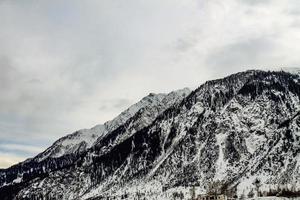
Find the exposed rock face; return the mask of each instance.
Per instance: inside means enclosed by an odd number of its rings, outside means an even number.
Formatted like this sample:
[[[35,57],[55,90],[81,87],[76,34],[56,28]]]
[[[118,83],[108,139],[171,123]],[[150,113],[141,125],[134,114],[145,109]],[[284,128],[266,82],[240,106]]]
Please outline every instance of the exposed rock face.
[[[261,188],[266,188],[284,184],[300,186],[300,82],[300,77],[296,74],[281,72],[247,71],[229,76],[225,78],[207,82],[186,96],[187,92],[177,93],[171,93],[158,98],[158,103],[150,103],[144,106],[103,134],[99,135],[92,145],[84,148],[78,153],[65,154],[60,157],[52,157],[39,160],[33,159],[1,172],[1,184],[6,183],[12,185],[0,187],[0,197],[6,191],[17,199],[38,199],[42,197],[46,199],[94,199],[111,196],[132,198],[144,195],[151,199],[168,199],[168,192],[180,187],[196,186],[204,192],[212,182],[221,181],[226,188],[232,188],[240,195],[246,195],[254,189],[253,180],[260,180]],[[45,170],[38,175],[26,177],[24,171],[33,169]],[[24,173],[20,183],[13,183],[14,179],[7,177]],[[153,101],[151,95],[142,100],[149,98]],[[62,159],[57,166],[57,159]]]

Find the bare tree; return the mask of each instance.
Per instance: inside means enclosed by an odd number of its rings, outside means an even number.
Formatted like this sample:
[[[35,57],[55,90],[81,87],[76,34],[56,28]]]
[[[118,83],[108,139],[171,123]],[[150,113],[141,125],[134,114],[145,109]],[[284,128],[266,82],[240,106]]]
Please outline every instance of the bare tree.
[[[261,183],[260,179],[256,178],[253,183],[253,184],[255,187],[257,197],[261,196],[260,193],[260,188],[262,184]]]
[[[195,199],[196,197],[195,186],[192,186],[191,190],[190,188],[191,199]]]

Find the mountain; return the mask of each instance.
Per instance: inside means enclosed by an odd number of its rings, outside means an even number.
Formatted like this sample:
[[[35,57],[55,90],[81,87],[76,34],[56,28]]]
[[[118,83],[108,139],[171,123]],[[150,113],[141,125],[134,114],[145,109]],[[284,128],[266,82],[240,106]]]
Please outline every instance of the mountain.
[[[116,124],[106,132],[98,134],[91,145],[76,153],[67,153],[71,148],[64,146],[62,153],[56,154],[41,154],[34,158],[18,165],[0,171],[0,199],[138,199],[168,199],[181,198],[188,199],[195,193],[206,193],[216,190],[232,194],[240,198],[250,197],[256,194],[270,194],[281,195],[288,192],[293,195],[300,191],[300,74],[281,71],[269,71],[251,70],[231,75],[224,78],[206,82],[195,90],[178,96],[177,91],[161,97],[151,94],[143,99],[160,99],[155,104],[150,103],[138,109],[126,119]],[[47,158],[41,159],[41,155],[47,155]]]
[[[171,105],[179,102],[191,92],[187,87],[167,94],[162,93],[158,94],[151,93],[124,111],[114,119],[103,124],[98,125],[90,129],[84,129],[80,130],[61,138],[58,140],[46,150],[35,157],[27,160],[21,163],[4,170],[0,170],[0,185],[2,192],[0,190],[0,197],[6,198],[7,193],[15,193],[11,191],[18,187],[18,185],[26,185],[34,178],[47,175],[49,172],[62,169],[75,163],[77,159],[91,147],[95,143],[97,139],[100,140],[103,136],[108,135],[112,131],[126,122],[133,117],[137,118],[137,129],[150,124],[155,118],[158,115]],[[143,116],[141,121],[137,116]],[[7,199],[11,199],[13,194],[8,197]]]

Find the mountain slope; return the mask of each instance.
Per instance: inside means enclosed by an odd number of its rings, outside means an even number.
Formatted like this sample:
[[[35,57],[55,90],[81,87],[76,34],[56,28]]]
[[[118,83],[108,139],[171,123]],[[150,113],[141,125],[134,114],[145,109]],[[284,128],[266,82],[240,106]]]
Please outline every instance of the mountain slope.
[[[114,119],[105,123],[104,125],[98,125],[90,129],[85,129],[77,131],[60,139],[57,141],[45,151],[35,157],[17,165],[11,167],[5,170],[0,170],[0,185],[3,191],[9,190],[7,191],[14,190],[11,188],[17,188],[17,185],[27,185],[34,178],[42,176],[46,176],[52,171],[60,170],[66,167],[69,167],[75,163],[93,144],[98,139],[100,139],[105,136],[129,120],[134,122],[134,119],[140,119],[135,116],[137,115],[143,115],[143,120],[145,125],[149,124],[155,117],[174,103],[178,103],[191,92],[187,87],[181,90],[174,91],[168,94],[154,94],[152,93],[145,97],[140,101],[127,109]],[[135,122],[141,129],[144,125],[140,121]],[[0,198],[2,194],[0,190]]]
[[[196,185],[198,192],[207,193],[213,183],[217,189],[233,193],[240,197],[247,196],[257,189],[255,182],[259,182],[261,192],[284,185],[292,185],[296,188],[300,188],[300,77],[296,74],[292,74],[285,72],[269,72],[252,70],[239,73],[220,79],[206,82],[180,101],[173,103],[167,108],[162,110],[160,106],[150,106],[140,110],[124,123],[112,131],[103,136],[98,138],[94,144],[71,164],[27,182],[28,184],[20,188],[15,199],[38,199],[42,197],[46,199],[97,199],[112,197],[118,199],[127,197],[129,199],[147,197],[147,199],[170,199],[179,191],[183,191],[185,199],[190,198],[189,189]],[[174,98],[166,99],[167,103]]]

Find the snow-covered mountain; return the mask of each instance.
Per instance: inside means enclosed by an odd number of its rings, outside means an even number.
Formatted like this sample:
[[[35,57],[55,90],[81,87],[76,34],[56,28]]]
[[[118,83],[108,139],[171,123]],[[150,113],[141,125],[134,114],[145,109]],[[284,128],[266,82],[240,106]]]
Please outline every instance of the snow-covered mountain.
[[[98,140],[107,135],[115,129],[124,124],[131,118],[131,123],[135,123],[137,130],[149,125],[159,114],[174,104],[179,102],[191,92],[188,88],[177,90],[166,94],[162,93],[158,94],[151,93],[124,111],[114,119],[102,124],[96,126],[90,129],[84,129],[80,130],[61,138],[43,152],[31,159],[28,159],[24,162],[9,168],[9,170],[1,170],[8,172],[2,173],[0,172],[0,186],[9,186],[16,182],[18,183],[21,181],[20,176],[25,177],[30,173],[34,177],[44,173],[59,169],[72,164]],[[143,117],[134,117],[138,120],[135,122],[133,118],[135,115]],[[136,130],[132,130],[133,133]]]
[[[263,193],[274,191],[280,194],[282,186],[294,191],[300,190],[300,78],[298,74],[281,71],[273,72],[267,71],[252,70],[239,73],[220,79],[206,82],[198,88],[190,93],[185,90],[164,95],[149,95],[141,101],[150,102],[131,112],[127,110],[117,121],[102,125],[109,131],[100,134],[84,150],[69,154],[69,147],[65,146],[61,154],[43,154],[49,157],[38,160],[34,159],[8,169],[0,171],[0,197],[10,199],[100,199],[104,198],[127,199],[157,199],[190,198],[195,188],[197,193],[207,193],[213,187],[225,192],[234,194],[238,197],[250,197],[254,192]]]

